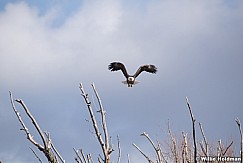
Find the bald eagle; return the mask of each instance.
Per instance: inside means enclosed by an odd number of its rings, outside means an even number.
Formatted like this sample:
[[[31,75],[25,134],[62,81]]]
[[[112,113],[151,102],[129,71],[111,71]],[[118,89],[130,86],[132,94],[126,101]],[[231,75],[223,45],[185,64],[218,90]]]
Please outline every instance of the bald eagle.
[[[130,75],[128,74],[126,69],[124,65],[125,64],[123,64],[119,62],[112,62],[108,67],[108,69],[112,71],[116,71],[121,70],[123,74],[126,78],[126,81],[122,81],[122,83],[127,84],[128,84],[128,87],[132,87],[135,84],[140,83],[134,79],[136,79],[136,78],[140,73],[144,71],[155,74],[157,72],[157,68],[153,65],[148,65],[148,64],[140,66],[134,75]]]

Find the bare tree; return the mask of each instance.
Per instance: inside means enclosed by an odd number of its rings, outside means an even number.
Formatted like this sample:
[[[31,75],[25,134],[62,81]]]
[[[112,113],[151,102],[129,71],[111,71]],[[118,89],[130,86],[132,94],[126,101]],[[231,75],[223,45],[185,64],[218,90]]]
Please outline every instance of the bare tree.
[[[200,130],[202,134],[204,142],[204,146],[202,142],[199,143],[201,148],[204,155],[205,156],[207,156],[205,157],[209,156],[208,151],[209,153],[208,148],[208,142],[205,135],[203,128],[201,123],[199,123]],[[206,163],[208,162],[207,160]]]
[[[238,126],[240,134],[240,140],[241,138],[240,143],[240,151],[241,163],[243,162],[243,150],[242,152],[243,148],[243,135],[241,125],[240,119],[237,117],[235,120]]]
[[[209,144],[201,124],[200,122],[199,125],[203,140],[199,143],[200,147],[197,149],[196,135],[195,122],[196,120],[192,112],[191,106],[187,97],[186,96],[187,107],[188,107],[192,123],[192,142],[189,135],[183,131],[181,136],[177,136],[173,134],[168,123],[168,141],[165,143],[169,146],[169,150],[162,150],[161,144],[156,138],[156,142],[151,139],[149,135],[145,131],[139,136],[144,136],[151,145],[154,152],[153,158],[148,155],[144,152],[134,143],[132,144],[146,159],[149,163],[165,163],[172,162],[195,163],[198,161],[196,156],[208,156],[213,155],[222,156],[234,156],[232,145],[234,141],[232,141],[225,147],[220,138],[218,144],[213,146]],[[42,152],[47,159],[49,163],[58,163],[60,162],[65,163],[65,161],[56,149],[51,139],[50,133],[42,131],[36,120],[27,107],[24,102],[20,99],[14,100],[10,91],[10,99],[12,107],[22,127],[22,129],[25,133],[27,138],[38,150]],[[99,106],[97,113],[99,115],[98,120],[100,120],[102,124],[98,124],[95,112],[94,112],[88,95],[85,91],[82,84],[80,83],[79,87],[82,96],[85,102],[91,121],[94,131],[94,133],[97,139],[103,155],[98,155],[97,160],[100,163],[111,163],[111,155],[114,151],[111,137],[109,135],[106,119],[106,113],[102,105],[101,100],[97,91],[94,84],[91,84],[92,87]],[[28,117],[31,121],[34,127],[37,131],[40,137],[42,142],[37,142],[32,135],[28,129],[26,125],[22,119],[19,111],[15,108],[15,103],[18,103],[24,110]],[[76,155],[75,160],[78,163],[95,163],[90,153],[86,155],[82,149],[76,150],[74,147],[73,149]],[[242,151],[243,139],[241,125],[239,118],[236,118],[235,120],[238,126],[241,138],[240,149],[241,163],[242,161]],[[117,163],[121,163],[121,149],[120,140],[117,135]],[[41,163],[43,162],[34,150],[35,149],[30,148],[32,152],[38,160]],[[127,154],[128,163],[130,163],[130,158]],[[206,162],[210,162],[207,159]],[[210,150],[213,148],[213,151]]]
[[[190,162],[188,156],[188,144],[187,137],[187,133],[182,132],[183,139],[182,144],[182,161],[183,163]]]
[[[21,117],[20,114],[16,108],[14,102],[11,91],[10,94],[10,99],[12,106],[13,109],[19,121],[23,128],[20,130],[22,130],[26,133],[27,139],[43,153],[47,159],[49,163],[57,163],[59,162],[58,159],[63,163],[65,163],[65,161],[57,151],[54,146],[51,140],[50,135],[49,133],[45,133],[42,131],[34,117],[29,110],[23,101],[24,100],[18,99],[16,99],[15,102],[19,103],[22,107],[34,126],[38,133],[41,138],[43,145],[42,145],[36,141],[29,131],[27,127]],[[41,161],[33,149],[31,149],[34,154],[38,159],[41,163]]]
[[[98,126],[97,121],[92,108],[91,106],[91,102],[89,100],[88,95],[85,91],[83,87],[82,83],[80,83],[80,87],[81,94],[84,99],[88,109],[90,117],[92,121],[93,127],[95,131],[95,133],[101,147],[103,154],[103,159],[102,157],[98,158],[99,163],[100,162],[109,163],[111,162],[111,154],[114,150],[112,146],[110,136],[109,138],[108,131],[106,121],[106,113],[103,108],[101,101],[101,100],[95,87],[94,82],[92,85],[93,90],[95,94],[99,104],[99,108],[98,112],[100,113],[101,117],[102,124],[103,136],[102,134],[99,127]],[[118,158],[118,163],[119,161],[120,157],[119,155]],[[120,149],[120,145],[118,148]],[[110,142],[109,140],[110,138]],[[119,143],[119,140],[118,141]]]
[[[172,133],[170,128],[170,124],[168,120],[168,133],[170,138],[171,144],[170,148],[173,158],[174,162],[177,163],[179,162],[179,156],[177,148],[177,143],[175,138]]]
[[[197,149],[196,138],[195,123],[196,119],[195,119],[193,114],[192,111],[188,98],[186,96],[186,100],[188,108],[190,113],[192,124],[192,128],[193,128],[192,132],[193,136],[194,150],[194,163],[197,163]]]

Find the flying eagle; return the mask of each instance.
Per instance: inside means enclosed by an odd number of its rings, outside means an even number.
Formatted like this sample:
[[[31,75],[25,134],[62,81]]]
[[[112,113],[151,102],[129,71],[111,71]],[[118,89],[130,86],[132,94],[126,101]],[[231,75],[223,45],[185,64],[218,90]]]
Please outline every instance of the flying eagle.
[[[139,82],[135,80],[138,75],[142,72],[145,71],[150,73],[154,73],[154,75],[157,71],[157,68],[153,65],[148,65],[148,64],[140,66],[134,75],[130,75],[128,74],[126,69],[124,65],[125,64],[123,64],[119,62],[112,62],[108,67],[108,69],[112,71],[116,71],[121,70],[125,77],[126,77],[126,81],[122,81],[122,83],[127,84],[128,84],[128,87],[132,87],[135,84],[139,83]]]

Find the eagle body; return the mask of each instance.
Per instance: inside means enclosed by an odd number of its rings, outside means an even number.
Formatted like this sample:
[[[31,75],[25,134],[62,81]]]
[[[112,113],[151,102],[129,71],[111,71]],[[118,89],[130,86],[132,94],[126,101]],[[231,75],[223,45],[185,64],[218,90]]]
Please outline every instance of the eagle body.
[[[127,84],[128,84],[128,87],[131,87],[136,84],[140,82],[134,80],[136,79],[132,76],[129,76],[126,81],[122,81],[122,83]]]
[[[124,65],[125,64],[123,64],[119,62],[113,62],[109,64],[108,69],[112,71],[116,71],[121,70],[126,79],[126,81],[123,81],[121,82],[128,85],[128,87],[131,87],[136,84],[140,82],[136,81],[136,77],[142,72],[144,71],[155,74],[157,72],[157,68],[153,65],[148,65],[148,64],[140,66],[134,75],[130,75],[128,74],[126,69]]]

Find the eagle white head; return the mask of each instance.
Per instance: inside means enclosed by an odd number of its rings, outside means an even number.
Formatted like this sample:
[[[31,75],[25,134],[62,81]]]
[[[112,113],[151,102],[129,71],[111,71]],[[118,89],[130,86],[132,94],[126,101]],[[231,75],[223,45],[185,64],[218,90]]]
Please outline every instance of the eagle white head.
[[[135,80],[135,78],[131,76],[129,76],[127,80],[130,82],[134,82]]]

